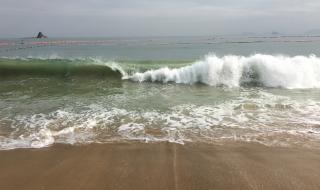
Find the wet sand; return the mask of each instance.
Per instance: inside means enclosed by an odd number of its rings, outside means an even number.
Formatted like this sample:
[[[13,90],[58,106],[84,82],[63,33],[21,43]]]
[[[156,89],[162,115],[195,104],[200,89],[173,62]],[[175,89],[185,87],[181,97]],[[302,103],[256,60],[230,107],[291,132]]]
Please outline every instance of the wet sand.
[[[46,189],[58,190],[62,189],[69,190],[74,189],[78,190],[121,189],[133,190],[138,189],[162,190],[167,189],[177,189],[184,190],[193,189],[197,190],[206,189],[291,189],[320,189],[320,151],[316,150],[300,148],[290,148],[268,147],[262,145],[241,143],[218,145],[196,143],[192,144],[182,145],[167,143],[116,143],[112,144],[99,144],[75,146],[67,145],[55,145],[51,147],[39,149],[20,149],[5,151],[0,151],[0,189],[6,190],[17,189],[31,190]]]

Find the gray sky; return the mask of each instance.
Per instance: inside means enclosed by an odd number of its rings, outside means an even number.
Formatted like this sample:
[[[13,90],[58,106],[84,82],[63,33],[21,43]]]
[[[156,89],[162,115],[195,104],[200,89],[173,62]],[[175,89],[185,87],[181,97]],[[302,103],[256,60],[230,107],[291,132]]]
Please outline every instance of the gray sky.
[[[288,34],[294,34],[303,33],[308,30],[320,28],[320,0],[0,0],[0,37],[19,37],[36,35],[39,30],[50,36],[143,36],[198,35],[231,34],[237,34],[245,32],[264,33],[268,33],[276,31]]]

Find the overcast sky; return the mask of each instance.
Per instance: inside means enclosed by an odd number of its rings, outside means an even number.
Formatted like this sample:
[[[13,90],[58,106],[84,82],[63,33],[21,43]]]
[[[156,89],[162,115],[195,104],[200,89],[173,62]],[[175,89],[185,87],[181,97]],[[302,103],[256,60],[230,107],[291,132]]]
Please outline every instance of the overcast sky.
[[[269,33],[273,31],[289,34],[295,34],[302,33],[308,30],[320,28],[320,0],[0,0],[0,37],[19,37],[36,35],[39,30],[49,36],[161,36],[198,35],[233,34],[240,34],[244,32],[265,33]]]

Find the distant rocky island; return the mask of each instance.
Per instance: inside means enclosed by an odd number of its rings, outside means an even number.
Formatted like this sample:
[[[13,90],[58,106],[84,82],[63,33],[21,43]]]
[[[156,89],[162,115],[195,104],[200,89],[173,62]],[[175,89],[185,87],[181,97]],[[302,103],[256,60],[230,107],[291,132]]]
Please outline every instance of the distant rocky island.
[[[39,39],[44,38],[49,38],[46,36],[41,32],[39,32],[37,36],[35,38]]]

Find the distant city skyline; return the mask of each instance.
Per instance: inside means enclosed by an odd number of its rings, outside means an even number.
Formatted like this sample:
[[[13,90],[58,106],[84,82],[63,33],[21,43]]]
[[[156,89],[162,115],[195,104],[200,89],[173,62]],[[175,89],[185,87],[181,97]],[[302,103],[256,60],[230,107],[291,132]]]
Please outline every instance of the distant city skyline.
[[[58,0],[53,1],[45,0],[30,0],[26,1],[14,0],[1,0],[0,5],[0,37],[29,37],[35,35],[40,31],[49,36],[59,37],[68,36],[172,36],[182,36],[227,35],[248,33],[265,34],[270,34],[273,32],[277,32],[285,34],[315,34],[320,33],[320,1],[316,0],[229,0],[222,1],[214,0],[164,0],[160,1],[152,0],[110,0],[106,1],[102,0],[70,0],[66,1]]]

